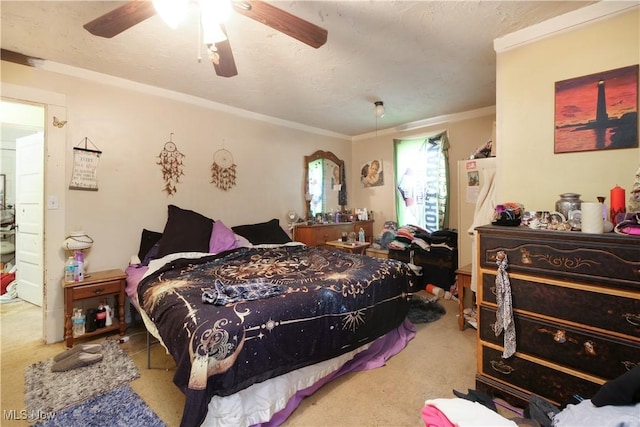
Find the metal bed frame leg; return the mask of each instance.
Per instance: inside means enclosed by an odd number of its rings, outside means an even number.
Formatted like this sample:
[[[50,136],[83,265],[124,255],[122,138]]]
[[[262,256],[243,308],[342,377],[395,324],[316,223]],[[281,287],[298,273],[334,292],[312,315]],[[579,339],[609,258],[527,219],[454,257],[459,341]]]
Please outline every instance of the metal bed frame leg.
[[[146,332],[146,337],[147,357],[147,369],[151,369],[150,363],[151,355],[150,356],[151,345],[150,334],[148,330]]]

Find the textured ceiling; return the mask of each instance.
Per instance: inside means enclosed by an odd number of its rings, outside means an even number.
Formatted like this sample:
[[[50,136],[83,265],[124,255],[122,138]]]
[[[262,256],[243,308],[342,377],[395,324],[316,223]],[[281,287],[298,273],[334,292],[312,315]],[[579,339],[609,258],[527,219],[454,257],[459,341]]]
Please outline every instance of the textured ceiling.
[[[208,58],[198,61],[198,31],[196,7],[194,2],[188,21],[173,31],[157,15],[110,39],[92,36],[81,26],[124,2],[94,1],[4,1],[0,3],[2,48],[51,61],[98,72],[199,97],[252,112],[348,136],[354,136],[411,122],[495,105],[495,58],[493,39],[593,3],[578,1],[291,1],[270,3],[328,30],[328,42],[319,49],[315,49],[235,12],[226,26],[239,75],[231,78],[217,77]],[[385,102],[386,115],[376,123],[372,104],[379,99]]]

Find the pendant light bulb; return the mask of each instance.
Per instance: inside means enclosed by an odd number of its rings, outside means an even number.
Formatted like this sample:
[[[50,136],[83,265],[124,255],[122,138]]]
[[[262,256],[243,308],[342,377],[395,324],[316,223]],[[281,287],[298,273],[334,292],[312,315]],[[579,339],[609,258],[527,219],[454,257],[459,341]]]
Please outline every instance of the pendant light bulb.
[[[189,0],[153,0],[153,4],[155,9],[158,14],[168,26],[175,29],[185,18],[188,12],[189,6]]]
[[[378,101],[374,102],[374,113],[376,118],[381,118],[384,116],[385,112],[383,101]]]
[[[200,0],[201,20],[201,25],[203,33],[203,43],[208,46],[227,40],[227,36],[223,31],[221,27],[228,19],[231,13],[231,4],[229,0]]]

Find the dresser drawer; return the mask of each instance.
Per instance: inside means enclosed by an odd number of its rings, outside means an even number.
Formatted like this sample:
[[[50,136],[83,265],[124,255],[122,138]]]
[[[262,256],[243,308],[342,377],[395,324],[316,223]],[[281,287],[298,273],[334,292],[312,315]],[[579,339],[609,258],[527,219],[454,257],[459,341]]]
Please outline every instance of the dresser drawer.
[[[111,294],[120,292],[121,286],[121,282],[122,281],[118,280],[84,286],[74,287],[72,293],[73,291],[73,299],[81,299],[94,297],[98,297],[102,295],[111,293]]]
[[[584,285],[582,290],[579,285],[573,284],[574,288],[545,283],[541,281],[532,281],[510,276],[512,303],[514,310],[526,311],[588,326],[626,336],[640,342],[640,299],[623,296],[598,292]],[[482,273],[481,277],[483,302],[496,303],[494,274]]]
[[[479,259],[481,267],[496,269],[496,252],[503,251],[508,255],[509,272],[519,272],[530,274],[541,275],[599,284],[605,283],[609,286],[640,290],[640,243],[636,237],[624,236],[613,233],[598,235],[587,235],[577,232],[568,232],[533,230],[523,227],[501,227],[499,231],[492,227],[481,227],[482,237],[480,242]],[[588,246],[584,243],[588,238]]]
[[[517,351],[541,358],[565,366],[608,380],[615,378],[640,364],[640,344],[612,338],[601,334],[587,333],[578,329],[543,321],[526,315],[516,314],[514,320],[516,331]],[[496,319],[496,309],[481,306],[479,335],[481,340],[503,346],[503,334],[496,336],[492,329]]]
[[[543,397],[561,404],[568,402],[572,400],[572,395],[575,393],[585,398],[590,398],[600,389],[601,384],[560,371],[532,360],[528,360],[516,355],[506,359],[502,359],[502,351],[483,345],[481,349],[482,357],[480,374],[505,383],[509,385]]]

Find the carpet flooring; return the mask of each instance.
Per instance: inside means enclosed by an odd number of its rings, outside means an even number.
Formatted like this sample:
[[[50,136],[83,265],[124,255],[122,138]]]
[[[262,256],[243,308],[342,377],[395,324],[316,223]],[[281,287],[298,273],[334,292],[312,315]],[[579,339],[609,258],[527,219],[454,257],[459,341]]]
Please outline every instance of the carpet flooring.
[[[50,419],[44,420],[35,424],[36,427],[128,427],[134,426],[145,427],[166,427],[166,425],[140,397],[133,391],[129,385],[123,385],[116,389],[93,397],[80,404],[53,414]]]
[[[103,357],[102,361],[86,366],[64,372],[52,372],[53,359],[51,358],[28,366],[25,370],[25,397],[26,409],[28,413],[47,413],[56,412],[81,402],[96,395],[106,392],[135,379],[140,377],[140,373],[134,362],[128,354],[120,348],[119,344],[114,340],[106,340],[102,342],[103,348]]]

